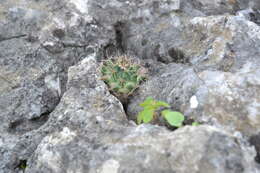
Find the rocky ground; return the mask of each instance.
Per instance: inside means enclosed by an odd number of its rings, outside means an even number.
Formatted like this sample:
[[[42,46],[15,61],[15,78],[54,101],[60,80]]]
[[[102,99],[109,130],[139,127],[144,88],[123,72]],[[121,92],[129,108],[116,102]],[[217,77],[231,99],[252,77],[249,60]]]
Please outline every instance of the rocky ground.
[[[260,0],[102,0],[0,0],[0,173],[152,173],[260,173]],[[110,93],[99,72],[100,62],[110,56],[119,54],[128,54],[141,60],[150,72],[147,81],[142,84],[124,105]],[[163,126],[149,124],[135,125],[136,115],[141,108],[137,105],[149,96],[168,102],[174,109],[183,112],[185,116],[200,122],[199,126],[185,126],[173,131]]]

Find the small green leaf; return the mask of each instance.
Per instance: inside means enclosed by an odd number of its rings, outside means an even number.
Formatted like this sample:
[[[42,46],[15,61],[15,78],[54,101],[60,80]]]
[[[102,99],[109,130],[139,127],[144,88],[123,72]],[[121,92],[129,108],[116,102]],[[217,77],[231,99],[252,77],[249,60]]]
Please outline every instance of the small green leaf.
[[[143,103],[139,104],[140,106],[146,108],[144,107],[148,107],[152,105],[154,100],[153,99],[152,97],[147,97],[145,101]]]
[[[184,119],[185,119],[183,114],[179,112],[175,112],[168,110],[164,110],[163,112],[162,110],[162,114],[163,116],[170,125],[176,127],[181,127],[183,123]]]
[[[171,106],[167,103],[162,101],[156,101],[156,107],[159,107],[157,108],[162,107],[169,107]]]
[[[146,123],[150,122],[153,118],[154,110],[152,109],[146,108],[148,109],[145,109],[142,111],[138,113],[137,119],[137,123],[139,124],[143,122]]]
[[[148,123],[153,120],[153,118],[154,110],[150,109],[144,109],[142,112],[142,119],[144,123]]]
[[[199,126],[201,124],[199,123],[195,121],[195,122],[192,123],[192,126]]]
[[[170,105],[165,102],[161,101],[157,101],[155,100],[151,97],[147,97],[147,98],[144,102],[139,105],[144,108],[147,107],[155,109],[155,110],[161,107],[170,107]]]

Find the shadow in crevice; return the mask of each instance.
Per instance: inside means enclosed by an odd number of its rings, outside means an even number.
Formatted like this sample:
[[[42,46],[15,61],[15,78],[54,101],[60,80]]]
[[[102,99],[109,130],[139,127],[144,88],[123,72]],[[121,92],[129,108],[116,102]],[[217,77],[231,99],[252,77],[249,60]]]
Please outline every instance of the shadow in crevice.
[[[27,168],[27,160],[20,160],[16,168],[23,172],[24,173],[26,168]]]
[[[29,120],[24,118],[25,119],[19,119],[15,121],[9,123],[8,132],[14,134],[21,135],[33,130],[35,130],[42,126],[43,125],[48,121],[50,112],[48,112],[43,114],[39,117],[35,118]]]
[[[252,11],[254,12],[249,13],[250,21],[251,21],[257,24],[258,25],[260,25],[260,11],[256,10]]]
[[[115,40],[116,38],[116,46],[118,50],[122,53],[125,53],[126,51],[124,47],[124,31],[126,28],[126,23],[121,21],[118,21],[118,22],[114,24],[114,28],[116,37]]]
[[[161,56],[159,52],[161,51],[159,51],[160,49],[160,45],[158,45],[155,49],[155,53],[153,54],[155,54],[157,58],[157,62],[158,61],[165,64],[173,63],[184,64],[189,64],[189,58],[185,56],[185,55],[182,50],[181,50],[177,48],[173,47],[167,50],[162,54],[165,54],[165,56]]]
[[[178,63],[185,64],[189,63],[189,59],[186,57],[182,51],[176,48],[170,48],[168,51],[169,56],[171,57],[173,62]]]
[[[260,133],[256,134],[258,135],[254,135],[250,137],[249,142],[249,143],[255,147],[257,154],[255,158],[255,161],[260,164]]]

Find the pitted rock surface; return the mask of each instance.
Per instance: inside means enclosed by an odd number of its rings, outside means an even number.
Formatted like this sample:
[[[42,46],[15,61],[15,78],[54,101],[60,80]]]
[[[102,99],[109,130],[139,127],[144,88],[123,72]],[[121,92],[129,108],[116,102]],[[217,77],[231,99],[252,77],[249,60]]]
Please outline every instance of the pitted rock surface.
[[[121,173],[126,172],[169,172],[184,173],[188,172],[213,173],[260,173],[259,158],[260,92],[260,0],[134,0],[130,1],[124,0],[1,0],[0,5],[0,119],[0,173],[26,173],[101,172]],[[110,56],[124,53],[133,55],[142,61],[150,71],[148,78],[129,99],[129,103],[123,106],[117,98],[110,94],[108,88],[101,80],[99,69],[100,62]],[[155,125],[145,125],[137,126],[133,121],[140,110],[139,104],[148,96],[168,102],[173,109],[183,112],[186,117],[191,117],[205,125],[194,127],[187,126],[174,131]]]

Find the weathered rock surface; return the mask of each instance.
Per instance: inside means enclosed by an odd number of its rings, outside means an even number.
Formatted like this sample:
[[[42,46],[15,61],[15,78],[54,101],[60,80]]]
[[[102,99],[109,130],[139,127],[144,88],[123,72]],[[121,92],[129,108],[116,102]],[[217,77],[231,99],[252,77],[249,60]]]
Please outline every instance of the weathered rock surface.
[[[260,30],[257,24],[245,19],[244,17],[225,15],[215,16],[199,17],[181,16],[187,14],[171,13],[171,15],[162,20],[159,18],[155,19],[151,22],[142,24],[136,23],[125,24],[125,37],[124,41],[125,49],[134,51],[141,57],[155,59],[165,63],[175,62],[178,63],[191,64],[201,69],[211,69],[225,71],[237,71],[247,62],[252,62],[259,66],[259,46]]]
[[[208,71],[196,72],[196,69],[180,64],[170,64],[166,66],[155,76],[142,85],[135,96],[131,99],[127,110],[130,118],[131,119],[135,120],[137,113],[142,109],[138,105],[148,97],[151,96],[158,100],[162,100],[170,103],[173,109],[183,112],[187,116],[198,120],[225,126],[228,130],[237,130],[248,136],[258,133],[260,122],[260,82],[260,72],[258,67],[255,67],[255,64],[246,64],[239,72],[235,73],[216,71]]]
[[[105,84],[98,79],[99,77],[96,72],[97,67],[94,59],[89,58],[83,61],[80,65],[70,68],[69,73],[68,89],[65,93],[59,105],[51,115],[51,120],[46,123],[44,127],[46,129],[56,127],[54,131],[42,139],[30,160],[26,172],[30,173],[39,172],[50,172],[54,173],[71,172],[122,172],[176,172],[183,173],[195,171],[202,172],[234,172],[234,173],[245,172],[252,173],[257,171],[254,160],[255,151],[242,143],[241,139],[235,137],[218,129],[209,126],[191,127],[184,127],[172,133],[164,128],[150,125],[137,126],[128,122],[122,106],[116,98],[110,95]]]
[[[235,14],[238,10],[249,6],[248,1],[188,1],[190,0],[182,1],[177,0],[167,1],[132,1],[134,2],[124,1],[117,2],[115,1],[107,2],[99,1],[89,2],[90,9],[89,13],[96,17],[95,18],[108,26],[114,25],[117,29],[117,35],[119,47],[123,50],[133,52],[143,59],[153,59],[167,63],[171,62],[184,63],[190,63],[202,67],[211,67],[215,69],[228,70],[235,65],[235,68],[243,63],[244,58],[250,55],[251,59],[257,58],[259,55],[258,46],[259,28],[249,21],[241,17],[230,16],[230,14]],[[237,62],[233,62],[233,56],[238,56]],[[249,3],[250,4],[258,4],[258,1]],[[221,16],[206,16],[213,15],[223,15]],[[222,67],[225,62],[227,67]],[[251,33],[249,36],[247,39],[247,33]],[[241,47],[248,47],[245,49],[241,49]],[[258,13],[251,13],[252,16]],[[254,5],[255,9],[258,6]]]
[[[259,164],[260,160],[260,142],[259,144],[260,137],[260,133],[252,136],[251,136],[249,141],[251,145],[255,146],[255,148],[257,152],[257,157],[255,159]]]
[[[55,172],[59,173],[68,171],[87,172],[93,173],[98,172],[130,172],[174,172],[185,173],[198,171],[203,173],[228,172],[238,173],[242,172],[246,172],[250,173],[257,172],[253,160],[247,160],[250,150],[242,150],[232,137],[221,133],[216,129],[205,126],[197,127],[185,127],[175,132],[171,133],[159,128],[147,126],[142,126],[132,129],[128,129],[128,133],[123,136],[112,137],[116,134],[106,134],[111,138],[104,140],[99,138],[99,146],[95,146],[89,142],[89,138],[82,134],[76,130],[73,131],[66,127],[61,132],[52,134],[44,138],[38,147],[33,157],[32,168],[30,167],[25,171],[29,173],[40,172]]]
[[[222,124],[228,127],[233,127],[233,128],[242,132],[247,135],[256,134],[259,130],[260,121],[259,117],[260,105],[260,88],[259,77],[260,73],[259,68],[254,69],[252,66],[248,69],[244,69],[247,71],[240,70],[242,71],[237,73],[219,72],[205,71],[200,73],[199,76],[204,82],[208,92],[206,97],[198,94],[198,100],[203,100],[204,105],[204,109],[203,114],[210,117],[215,118]],[[205,100],[201,99],[203,96]],[[211,81],[216,80],[213,82]]]
[[[131,98],[127,108],[128,114],[130,119],[135,120],[138,113],[142,108],[137,106],[142,102],[148,97],[150,96],[157,100],[161,100],[165,101],[171,105],[173,109],[181,111],[186,110],[186,107],[183,107],[183,105],[188,104],[189,105],[190,98],[195,94],[199,87],[203,85],[203,82],[198,76],[194,69],[187,65],[171,63],[166,66],[162,67],[157,74],[142,85],[138,90],[136,95]]]
[[[4,158],[0,163],[0,171],[12,158],[12,151],[19,140],[19,136],[38,128],[46,122],[48,118],[48,114],[54,110],[64,92],[67,79],[67,69],[82,59],[87,55],[96,51],[108,42],[109,39],[114,37],[113,34],[106,34],[105,30],[95,22],[93,18],[77,11],[73,4],[62,1],[45,1],[37,2],[33,0],[29,1],[7,1],[5,0],[0,2],[0,98],[0,117],[2,121],[0,125],[0,158]]]
[[[27,162],[26,172],[136,172],[175,172],[180,173],[193,172],[232,173],[260,173],[259,166],[253,161],[256,154],[253,148],[249,148],[245,137],[235,137],[232,133],[237,130],[246,136],[254,135],[250,141],[255,147],[259,158],[258,136],[260,121],[260,73],[259,69],[260,65],[260,0],[221,0],[217,1],[207,0],[136,0],[132,1],[120,0],[47,0],[43,1],[33,0],[1,0],[0,5],[0,119],[0,173],[24,172],[22,164]],[[121,103],[109,93],[105,84],[99,78],[97,60],[122,52],[129,52],[146,61],[152,74],[131,99],[126,111],[132,120],[139,110],[138,105],[147,95],[169,102],[174,109],[181,111],[187,116],[200,120],[213,126],[185,127],[171,133],[163,127],[148,125],[137,126],[128,120]]]

